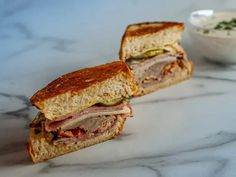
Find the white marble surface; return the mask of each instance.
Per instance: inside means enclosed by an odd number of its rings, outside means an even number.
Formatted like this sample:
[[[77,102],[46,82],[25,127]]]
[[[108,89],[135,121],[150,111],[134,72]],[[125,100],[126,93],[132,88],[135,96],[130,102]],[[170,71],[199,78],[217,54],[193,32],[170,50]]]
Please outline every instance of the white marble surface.
[[[121,36],[127,24],[141,21],[164,20],[172,20],[185,21],[191,11],[204,8],[235,8],[236,0],[214,0],[156,1],[143,1],[139,0],[125,1],[91,1],[35,0],[10,0],[8,1],[0,1],[0,140],[0,177],[47,177],[78,176],[85,177],[89,176],[150,177],[236,177],[236,171],[236,81],[236,67],[210,63],[203,60],[191,45],[187,33],[184,34],[183,44],[189,55],[195,63],[195,70],[192,80],[180,84],[143,97],[132,100],[134,112],[134,118],[127,121],[123,135],[116,139],[42,163],[34,165],[29,161],[26,151],[27,132],[28,124],[36,113],[36,109],[30,107],[28,99],[35,91],[62,74],[84,67],[111,61],[117,59]]]

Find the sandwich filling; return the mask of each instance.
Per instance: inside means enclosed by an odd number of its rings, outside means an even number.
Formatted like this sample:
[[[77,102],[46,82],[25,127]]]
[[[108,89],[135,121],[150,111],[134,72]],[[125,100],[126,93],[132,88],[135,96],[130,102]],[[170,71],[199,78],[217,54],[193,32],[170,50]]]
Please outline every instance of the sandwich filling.
[[[129,66],[133,74],[140,89],[145,89],[159,83],[163,82],[168,79],[174,76],[174,74],[178,72],[184,68],[185,66],[186,61],[185,56],[180,47],[176,45],[174,45],[174,46],[162,49],[150,50],[142,55],[139,55],[145,58],[143,58],[137,57],[137,56],[126,61],[126,62]]]
[[[89,139],[94,138],[112,129],[119,119],[125,119],[133,114],[130,106],[128,102],[122,101],[122,102],[112,106],[95,105],[84,110],[78,113],[74,113],[69,115],[58,118],[55,120],[48,120],[44,119],[41,123],[41,130],[47,133],[51,134],[51,141],[55,144],[61,143],[66,144],[75,142],[80,141],[88,140]]]

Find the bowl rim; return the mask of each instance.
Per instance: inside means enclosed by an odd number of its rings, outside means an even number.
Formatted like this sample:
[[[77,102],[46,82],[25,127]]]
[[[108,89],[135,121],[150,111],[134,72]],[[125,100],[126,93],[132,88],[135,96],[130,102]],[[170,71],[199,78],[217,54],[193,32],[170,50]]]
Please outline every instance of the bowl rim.
[[[225,9],[202,9],[196,10],[191,12],[187,21],[188,24],[193,28],[203,30],[209,29],[210,28],[206,28],[199,26],[197,26],[192,23],[191,19],[193,16],[194,15],[200,12],[205,11],[211,11],[212,13],[211,15],[218,13],[231,12],[235,12],[236,14],[236,8],[227,8]],[[203,36],[210,37],[219,38],[223,39],[221,38],[225,38],[229,39],[227,38],[235,39],[236,37],[236,35],[232,35],[228,36],[227,35],[223,36],[215,35],[207,35],[200,33],[195,32],[195,33],[200,34]],[[218,31],[218,32],[223,30],[215,29],[211,29],[209,30]],[[194,32],[194,30],[192,29],[189,30],[192,32]],[[236,30],[232,31],[236,34]]]

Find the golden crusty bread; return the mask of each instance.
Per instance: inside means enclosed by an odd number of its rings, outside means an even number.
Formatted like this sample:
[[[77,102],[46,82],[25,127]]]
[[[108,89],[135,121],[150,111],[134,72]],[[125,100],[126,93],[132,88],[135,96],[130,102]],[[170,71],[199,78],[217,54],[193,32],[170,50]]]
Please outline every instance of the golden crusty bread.
[[[180,69],[176,72],[175,72],[174,76],[167,79],[162,82],[151,86],[146,88],[145,89],[139,86],[138,89],[138,90],[134,96],[141,96],[158,90],[172,85],[176,84],[185,80],[187,80],[191,78],[193,70],[193,65],[191,61],[189,60],[185,60],[184,59],[185,67]]]
[[[173,22],[146,22],[144,23],[132,24],[127,27],[125,32],[122,38],[120,49],[120,54],[119,52],[120,59],[124,61],[133,57],[136,56],[140,55],[148,50],[154,49],[161,48],[167,45],[175,44],[179,42],[181,38],[181,35],[184,29],[184,25],[183,23]]]
[[[104,102],[111,100],[117,99],[123,97],[129,97],[133,95],[137,90],[136,84],[131,72],[125,63],[121,61],[117,61],[111,63],[93,67],[83,69],[66,74],[60,77],[46,86],[46,87],[40,90],[32,96],[31,101],[32,105],[33,105],[40,109],[41,112],[44,113],[45,117],[52,120],[58,117],[66,115],[70,113],[78,112],[97,103]]]
[[[35,129],[34,128],[30,128],[28,144],[28,152],[30,157],[34,163],[36,163],[56,157],[68,153],[97,144],[108,140],[114,138],[121,133],[122,130],[126,119],[118,117],[116,123],[113,128],[94,138],[88,140],[75,142],[76,143],[64,144],[59,144],[55,145],[46,139],[49,139],[51,134],[44,131],[39,132],[41,133],[35,133]],[[40,121],[40,119],[44,119],[46,118],[42,114],[38,114],[35,119],[34,121]]]

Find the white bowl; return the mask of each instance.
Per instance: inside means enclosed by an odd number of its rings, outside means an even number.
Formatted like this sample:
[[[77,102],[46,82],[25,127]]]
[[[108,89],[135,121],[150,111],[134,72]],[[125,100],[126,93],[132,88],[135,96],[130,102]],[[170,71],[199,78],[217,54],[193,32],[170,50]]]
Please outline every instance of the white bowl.
[[[236,64],[236,30],[218,30],[213,27],[219,22],[223,20],[230,21],[233,17],[236,18],[236,10],[215,11],[213,10],[199,10],[191,13],[189,20],[189,27],[190,37],[193,47],[204,57],[210,60],[217,62],[229,64]]]

